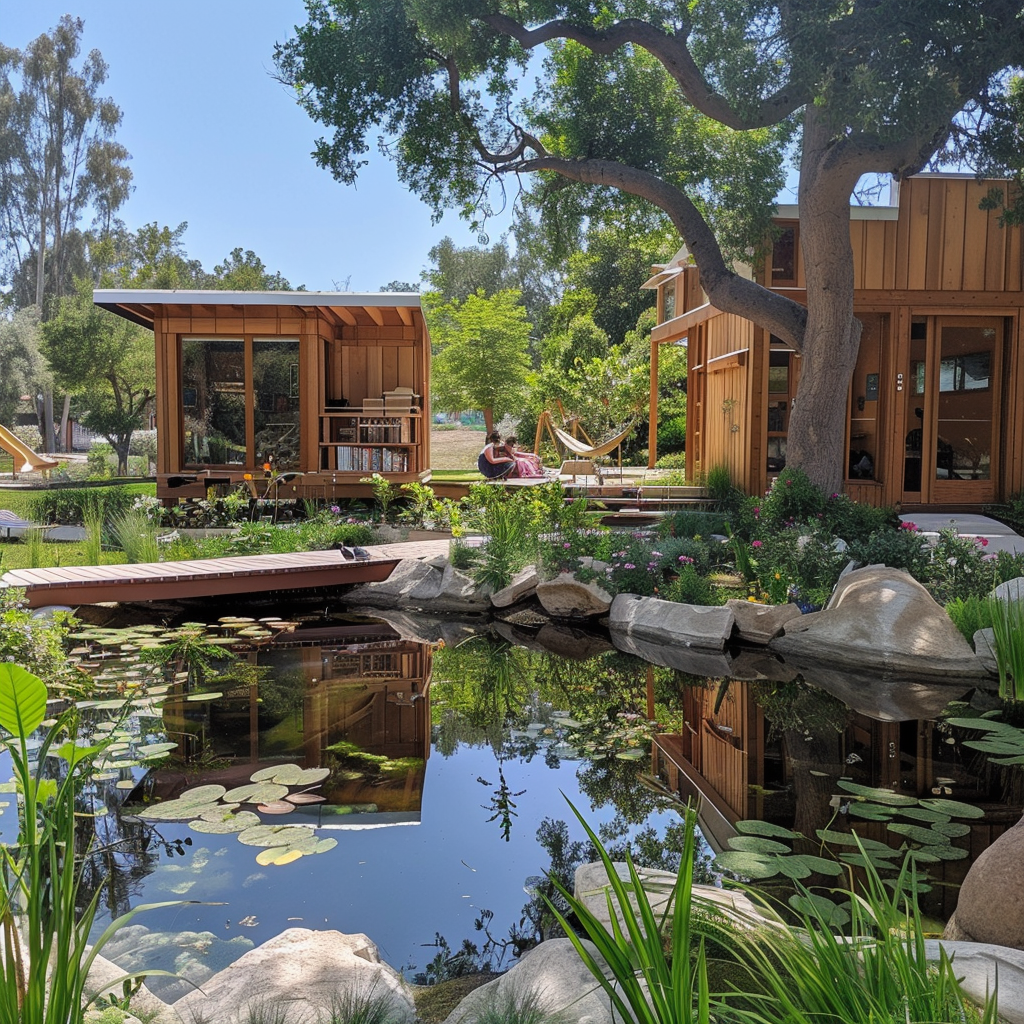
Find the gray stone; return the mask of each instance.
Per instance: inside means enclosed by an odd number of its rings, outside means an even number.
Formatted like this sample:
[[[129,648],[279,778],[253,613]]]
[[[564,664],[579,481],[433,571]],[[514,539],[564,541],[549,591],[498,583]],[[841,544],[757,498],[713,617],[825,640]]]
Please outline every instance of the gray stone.
[[[1015,1024],[1024,1024],[1024,955],[1022,951],[993,944],[956,941],[942,940],[925,940],[925,952],[929,960],[938,961],[941,948],[953,959],[954,973],[961,979],[963,991],[980,1005],[995,992],[997,997],[997,1006],[1000,1019]]]
[[[481,622],[460,621],[453,618],[425,615],[421,612],[412,613],[396,609],[362,608],[354,607],[348,610],[357,613],[364,611],[367,616],[388,623],[404,639],[422,643],[432,644],[442,640],[446,646],[455,646],[462,641],[485,631]]]
[[[753,902],[740,892],[696,883],[693,887],[693,904],[710,913],[718,913],[744,927],[769,926],[770,922],[759,914]],[[611,915],[606,894],[609,890],[608,876],[602,862],[583,864],[577,869],[574,884],[574,894],[607,929],[611,927]],[[657,918],[661,918],[670,907],[672,891],[677,879],[676,873],[652,868],[639,868],[638,872],[649,902]],[[626,880],[630,878],[628,866],[622,862],[613,862],[617,875]],[[625,927],[615,896],[611,895],[621,927]],[[635,898],[630,896],[631,904],[635,907]]]
[[[661,644],[689,646],[721,651],[732,634],[736,616],[731,608],[682,604],[654,598],[619,594],[612,603],[608,626],[613,630],[627,633],[633,638]]]
[[[204,983],[202,992],[193,992],[176,1002],[174,1008],[187,1021],[190,1014],[223,1024],[247,1021],[251,1007],[281,1008],[290,1020],[314,1018],[340,999],[386,998],[389,1004],[389,1019],[399,1024],[415,1020],[413,1001],[399,974],[380,959],[376,945],[364,935],[291,928],[251,951]]]
[[[509,585],[491,595],[491,603],[494,607],[501,608],[509,607],[530,596],[534,591],[539,581],[539,577],[535,566],[531,564],[520,570],[515,576]]]
[[[798,674],[796,669],[764,650],[748,650],[740,650],[730,660],[730,676],[735,679],[744,680],[766,680],[783,683],[792,681]]]
[[[1005,832],[981,853],[971,866],[961,886],[952,928],[946,931],[974,941],[1024,950],[1024,888],[1021,884],[1021,866],[1024,862],[1024,818]]]
[[[552,580],[540,582],[536,588],[536,596],[547,613],[558,618],[570,618],[589,617],[607,614],[612,602],[612,596],[605,591],[595,582],[582,583],[569,573],[561,573]]]
[[[905,572],[885,567],[869,567],[849,573],[839,582],[826,610],[787,622],[784,635],[772,641],[770,648],[786,657],[862,671],[884,671],[908,679],[982,678],[987,674],[973,650],[925,588]]]
[[[387,579],[355,586],[346,596],[346,600],[355,603],[375,604],[391,598],[385,602],[385,606],[394,605],[394,600],[406,591],[430,579],[436,579],[436,592],[440,591],[441,573],[418,559],[402,559],[395,567]]]
[[[548,624],[541,627],[536,636],[536,640],[540,647],[546,651],[570,660],[585,661],[615,649],[613,645],[605,636],[561,624]]]
[[[985,628],[975,632],[973,638],[975,652],[982,665],[989,674],[994,676],[998,676],[998,664],[995,651],[994,632],[992,628]]]
[[[1019,601],[1024,600],[1024,578],[1018,577],[1000,584],[994,589],[991,596],[999,600],[1006,601]]]
[[[692,675],[714,677],[730,676],[732,672],[732,662],[728,655],[720,651],[641,639],[614,628],[609,634],[616,649],[632,655],[652,664],[674,669]]]
[[[108,993],[120,997],[122,993],[122,982],[126,974],[124,969],[101,955],[97,955],[90,968],[85,991],[87,998],[92,999],[98,995],[103,997]],[[181,1019],[173,1008],[157,997],[144,984],[131,996],[131,1006],[136,1013],[140,1013],[155,1024],[179,1024]]]
[[[533,998],[547,1017],[555,1017],[564,1024],[611,1024],[622,1019],[613,1014],[609,1000],[569,940],[562,938],[545,941],[524,955],[507,973],[470,993],[447,1018],[444,1024],[473,1024],[487,1014],[491,1019],[520,1020],[524,1015],[513,1012],[493,1012],[497,1010],[507,1011]],[[601,961],[591,943],[585,940],[585,946]]]
[[[766,644],[781,633],[786,622],[801,615],[800,609],[794,604],[768,605],[737,599],[728,600],[726,606],[732,609],[735,619],[736,629],[740,639],[759,644]]]
[[[478,586],[473,579],[449,565],[444,571],[439,592],[435,597],[430,599],[429,608],[432,612],[440,613],[469,612],[483,613],[491,607],[491,592],[489,588]],[[408,597],[403,596],[403,601],[413,602],[415,598],[410,594]]]

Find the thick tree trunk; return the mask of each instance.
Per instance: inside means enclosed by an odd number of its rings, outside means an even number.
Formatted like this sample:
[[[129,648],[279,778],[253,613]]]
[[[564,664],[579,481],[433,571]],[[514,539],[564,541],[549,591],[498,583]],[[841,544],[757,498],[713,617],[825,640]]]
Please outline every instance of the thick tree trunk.
[[[861,325],[853,315],[854,272],[850,228],[850,197],[859,175],[853,166],[844,164],[826,124],[822,124],[813,106],[806,111],[800,190],[800,238],[806,282],[808,316],[801,349],[800,376],[788,431],[787,466],[802,469],[814,484],[827,494],[840,491],[845,477],[847,397],[859,349]]]

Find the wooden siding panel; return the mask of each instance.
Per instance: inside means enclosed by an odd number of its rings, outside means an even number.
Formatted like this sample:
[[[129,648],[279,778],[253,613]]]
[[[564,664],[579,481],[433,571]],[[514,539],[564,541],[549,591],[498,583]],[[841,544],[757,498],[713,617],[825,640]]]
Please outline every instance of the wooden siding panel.
[[[883,256],[885,245],[885,230],[890,222],[878,221],[863,221],[864,251],[860,287],[875,289],[884,287],[885,275],[885,265]]]
[[[903,266],[897,274],[897,288],[901,280],[906,282],[905,287],[909,289],[923,289],[926,285],[926,264],[929,247],[928,230],[931,207],[931,194],[926,181],[912,183],[906,207],[901,206],[901,218],[906,211],[907,227],[907,236],[905,248],[898,256],[898,260]]]
[[[850,221],[850,233],[852,252],[854,279],[854,288],[872,287],[866,281],[866,254],[868,250],[866,235],[866,221]]]
[[[411,387],[415,390],[419,390],[419,384],[414,373],[415,349],[408,347],[396,348],[398,359],[398,382],[396,386]]]
[[[379,398],[383,395],[382,370],[382,350],[378,347],[366,349],[366,366],[367,370],[366,383],[366,398]]]
[[[944,214],[941,282],[944,289],[958,290],[962,288],[965,241],[965,224],[966,180],[957,179],[945,182],[944,197]]]
[[[944,249],[946,193],[944,180],[930,179],[927,183],[929,198],[929,213],[925,227],[927,240],[926,249],[923,255],[924,263],[924,280],[923,287],[931,289],[941,289],[943,280],[941,259]]]
[[[393,346],[387,346],[382,351],[382,390],[390,391],[399,386],[398,349]]]
[[[974,181],[968,181],[966,185],[964,231],[964,259],[962,287],[967,290],[983,290],[987,288],[987,263],[991,247],[999,242],[990,236],[990,227],[992,220],[989,212],[982,210],[979,205],[987,190],[987,185]]]

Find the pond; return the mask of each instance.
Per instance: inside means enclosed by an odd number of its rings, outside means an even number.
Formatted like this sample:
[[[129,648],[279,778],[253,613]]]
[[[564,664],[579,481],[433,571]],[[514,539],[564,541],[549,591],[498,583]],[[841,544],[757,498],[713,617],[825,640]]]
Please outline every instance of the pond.
[[[833,677],[824,671],[814,685],[777,662],[763,662],[744,679],[700,678],[672,666],[676,651],[646,651],[649,661],[616,650],[601,636],[563,632],[559,655],[537,648],[524,633],[448,629],[449,646],[404,637],[387,622],[350,621],[310,622],[242,647],[238,660],[213,666],[188,699],[168,700],[158,718],[129,722],[135,742],[166,740],[192,763],[175,760],[144,779],[138,770],[99,783],[96,831],[104,850],[92,860],[93,884],[111,875],[104,902],[109,917],[139,904],[174,899],[201,901],[138,916],[107,951],[123,967],[171,970],[197,984],[251,948],[292,926],[366,933],[386,960],[409,976],[435,980],[472,966],[506,966],[518,948],[546,931],[535,889],[548,869],[568,879],[586,852],[567,800],[616,848],[629,840],[649,864],[674,866],[665,842],[680,819],[667,797],[701,797],[701,828],[715,853],[727,847],[738,820],[758,818],[813,836],[816,829],[842,830],[860,813],[858,833],[891,843],[887,820],[870,820],[875,801],[857,802],[849,787],[871,787],[926,819],[928,799],[968,801],[986,813],[952,832],[940,857],[931,857],[931,914],[946,918],[955,905],[955,889],[973,858],[1021,815],[1021,769],[995,766],[938,716],[951,701],[955,713],[990,711],[998,701],[963,685],[931,686]],[[260,813],[264,823],[310,823],[337,845],[283,866],[259,863],[260,849],[227,835],[196,832],[183,822],[141,820],[149,801],[175,797],[197,784],[243,785],[253,773],[283,763],[330,768],[328,777],[308,791],[327,800],[275,808],[292,814]],[[169,1000],[185,992],[185,982],[154,980],[150,987]],[[921,717],[900,716],[896,691],[905,691]],[[77,656],[98,664],[87,630]]]

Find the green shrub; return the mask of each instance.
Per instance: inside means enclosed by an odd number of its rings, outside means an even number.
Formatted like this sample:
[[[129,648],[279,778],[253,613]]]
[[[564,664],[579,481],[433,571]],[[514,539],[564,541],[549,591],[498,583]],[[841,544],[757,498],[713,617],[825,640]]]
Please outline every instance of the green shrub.
[[[660,520],[657,527],[658,534],[663,537],[706,538],[714,534],[726,535],[727,531],[727,517],[721,513],[713,512],[683,510],[674,512]]]
[[[900,520],[892,507],[876,507],[854,501],[844,494],[833,494],[826,500],[823,518],[824,523],[831,533],[849,543],[866,540],[874,533],[881,530],[898,528]]]
[[[338,544],[361,546],[372,542],[373,530],[369,525],[362,523],[350,523],[340,520],[330,510],[325,510],[304,521],[293,529],[300,549],[309,550],[327,550]]]
[[[850,558],[863,564],[883,564],[893,568],[905,570],[919,580],[925,579],[930,559],[930,551],[926,540],[912,523],[905,523],[898,529],[877,531],[866,540],[851,543],[847,552]]]
[[[686,454],[682,451],[676,452],[669,452],[659,456],[655,464],[657,468],[661,469],[680,470],[685,471],[686,465]]]
[[[674,451],[680,451],[685,448],[687,419],[685,414],[659,421],[658,428],[658,447]]]
[[[707,579],[698,572],[693,564],[684,564],[677,577],[665,586],[661,594],[664,599],[680,603],[708,606],[722,604],[721,600]]]
[[[731,472],[728,466],[723,464],[716,464],[708,469],[704,476],[703,484],[708,495],[712,500],[722,503],[730,503],[736,490],[732,482]]]
[[[1008,498],[1005,503],[985,506],[984,510],[985,514],[990,515],[1006,523],[1019,533],[1024,532],[1024,491],[1020,491]]]
[[[796,468],[786,468],[781,472],[760,504],[759,510],[755,514],[762,532],[782,528],[800,523],[812,523],[824,516],[826,500],[822,492],[811,482],[803,471]]]
[[[110,517],[110,528],[115,543],[120,547],[128,563],[150,563],[159,561],[161,553],[157,539],[158,528],[141,509],[126,508]]]
[[[937,601],[943,603],[972,596],[982,597],[990,593],[995,584],[996,559],[989,557],[984,550],[988,543],[986,539],[958,535],[953,528],[940,531],[924,576],[923,581]]]
[[[112,474],[111,460],[116,458],[114,450],[110,444],[92,444],[86,458],[90,477],[94,479],[108,479]]]
[[[59,524],[82,525],[89,513],[99,513],[108,519],[130,508],[135,498],[134,493],[123,486],[90,488],[56,488],[42,492],[34,496],[31,502],[31,516],[35,521],[46,524]]]
[[[964,598],[957,598],[946,604],[945,610],[950,618],[968,642],[973,644],[974,635],[979,630],[992,627],[992,612],[989,600],[975,595],[971,595]]]

